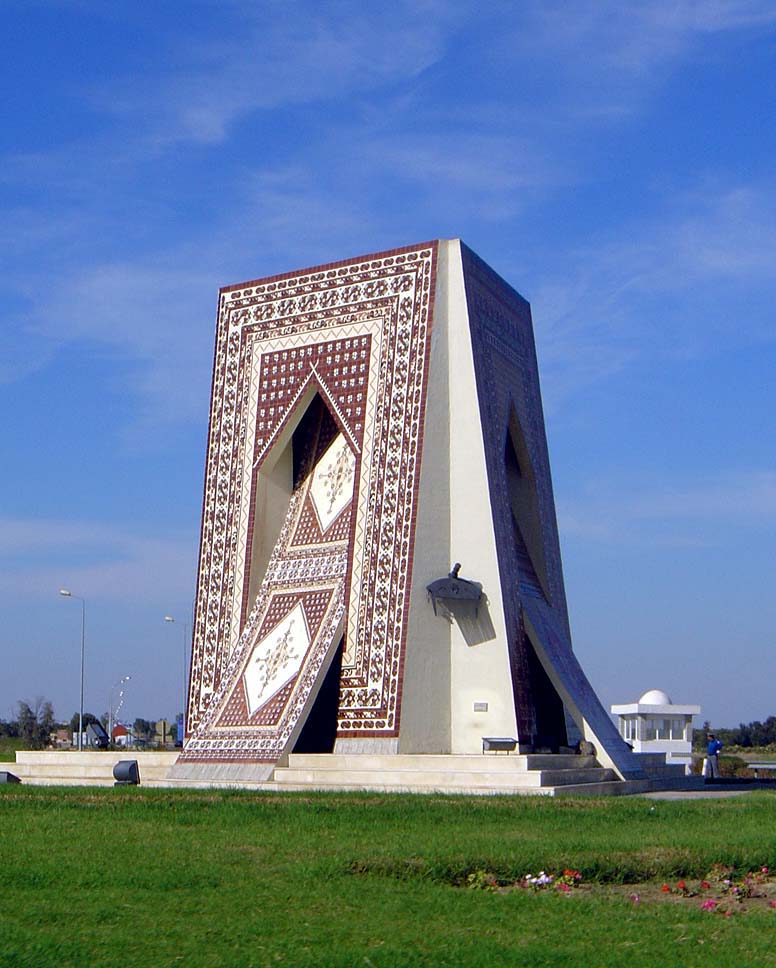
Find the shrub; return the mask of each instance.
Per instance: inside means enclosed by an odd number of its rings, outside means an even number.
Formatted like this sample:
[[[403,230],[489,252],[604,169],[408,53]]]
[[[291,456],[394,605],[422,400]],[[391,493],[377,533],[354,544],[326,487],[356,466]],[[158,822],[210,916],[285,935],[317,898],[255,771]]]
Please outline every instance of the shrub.
[[[753,774],[746,761],[740,757],[732,755],[722,755],[719,759],[720,776],[727,777],[752,778]]]

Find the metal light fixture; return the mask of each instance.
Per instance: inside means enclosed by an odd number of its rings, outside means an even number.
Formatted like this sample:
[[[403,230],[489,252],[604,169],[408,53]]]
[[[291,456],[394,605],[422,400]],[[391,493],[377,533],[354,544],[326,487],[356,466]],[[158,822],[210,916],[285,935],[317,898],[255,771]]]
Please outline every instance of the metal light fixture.
[[[123,760],[116,763],[113,768],[114,786],[121,786],[138,785],[140,782],[140,775],[137,760]]]
[[[122,677],[111,687],[109,695],[109,705],[108,709],[109,717],[109,743],[113,742],[114,713],[113,704],[113,690],[122,686],[131,679],[130,674]],[[122,688],[119,693],[119,703],[116,712],[120,709],[123,702],[123,695],[124,691]]]
[[[84,700],[84,668],[85,624],[86,604],[84,599],[63,588],[58,591],[61,596],[75,599],[81,602],[81,633],[80,656],[80,693],[79,716],[78,746],[78,750],[82,752],[83,744],[83,722]]]
[[[187,651],[189,635],[189,627],[187,623],[182,623],[182,631],[183,635],[182,640],[183,647],[182,656],[182,707],[181,734],[178,738],[182,747],[185,734],[187,695]],[[166,615],[163,620],[168,623],[178,624],[173,616]]]
[[[446,604],[450,602],[468,601],[473,603],[477,614],[482,597],[482,583],[459,577],[461,565],[457,561],[447,577],[438,579],[432,582],[426,587],[431,599],[435,615],[437,612],[437,604],[440,599]]]

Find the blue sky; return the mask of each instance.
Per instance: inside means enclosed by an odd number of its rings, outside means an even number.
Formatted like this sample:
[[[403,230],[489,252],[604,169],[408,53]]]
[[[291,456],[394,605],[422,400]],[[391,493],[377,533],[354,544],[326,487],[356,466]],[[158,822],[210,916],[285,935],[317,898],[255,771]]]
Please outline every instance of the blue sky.
[[[163,623],[165,613],[185,623],[194,593],[217,291],[223,285],[437,237],[461,237],[532,302],[575,651],[605,704],[632,701],[649,688],[662,687],[678,702],[697,702],[717,727],[776,714],[775,467],[776,145],[776,6],[768,0],[621,2],[261,2],[257,0],[0,0],[5,49],[0,64],[0,327],[0,396],[4,421],[0,486],[0,718],[10,718],[18,699],[50,698],[62,719],[78,708],[79,606],[56,593],[63,586],[87,599],[86,708],[103,713],[112,683],[130,674],[123,714],[154,718],[180,710],[182,626]]]

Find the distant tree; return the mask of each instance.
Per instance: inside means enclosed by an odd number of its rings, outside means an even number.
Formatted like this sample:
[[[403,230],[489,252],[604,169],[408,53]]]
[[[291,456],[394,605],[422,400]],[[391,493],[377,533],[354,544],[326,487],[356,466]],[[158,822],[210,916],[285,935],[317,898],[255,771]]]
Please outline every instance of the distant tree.
[[[736,732],[736,737],[730,741],[746,747],[752,746],[761,747],[776,743],[776,716],[769,716],[765,722],[756,721],[746,724],[741,724]]]
[[[738,729],[727,729],[723,728],[712,730],[716,738],[726,746],[738,745],[739,742],[740,728]]]
[[[18,734],[25,744],[32,745],[36,739],[36,732],[37,720],[30,704],[26,701],[21,700],[17,702],[17,714]]]
[[[739,745],[743,747],[750,747],[754,745],[753,738],[753,732],[750,724],[745,724],[741,723],[731,738],[731,745]]]
[[[692,747],[697,750],[705,750],[707,734],[711,731],[711,723],[707,720],[702,725],[700,729],[694,729],[693,734]]]
[[[20,700],[17,704],[17,734],[30,748],[42,748],[49,744],[51,734],[55,726],[55,718],[52,703],[42,697],[37,697],[32,705],[28,701]]]
[[[11,720],[9,721],[3,721],[0,725],[0,734],[13,738],[18,737],[18,720]]]
[[[769,716],[764,722],[754,721],[747,723],[740,723],[738,727],[730,729],[724,728],[713,729],[707,720],[701,729],[693,731],[693,747],[697,750],[701,750],[705,747],[707,732],[714,732],[715,736],[726,746],[738,746],[746,748],[761,747],[776,744],[776,716]]]
[[[136,739],[147,741],[153,739],[155,732],[155,723],[141,718],[136,718],[133,724],[133,732]]]
[[[39,729],[44,736],[47,742],[55,728],[56,722],[53,707],[51,701],[45,700],[38,711],[38,723]]]
[[[79,723],[79,713],[75,712],[71,718],[68,727],[71,733],[76,737],[78,733]],[[93,714],[89,712],[84,712],[83,717],[83,730],[85,731],[87,726],[90,724],[99,722],[98,718]]]

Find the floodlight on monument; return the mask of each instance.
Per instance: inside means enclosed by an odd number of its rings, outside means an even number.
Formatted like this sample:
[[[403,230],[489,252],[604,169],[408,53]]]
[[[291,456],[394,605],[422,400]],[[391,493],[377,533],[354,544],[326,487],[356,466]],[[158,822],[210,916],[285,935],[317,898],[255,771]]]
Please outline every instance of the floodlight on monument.
[[[113,768],[114,786],[137,785],[141,782],[137,760],[123,760],[116,763]]]
[[[81,632],[80,655],[80,692],[79,715],[78,746],[78,750],[81,751],[83,747],[83,721],[84,699],[84,661],[85,647],[85,620],[86,606],[85,599],[79,596],[75,595],[68,589],[60,588],[59,593],[62,597],[72,598],[81,602]]]
[[[113,702],[113,692],[115,688],[120,688],[118,705],[115,711],[117,713],[123,703],[123,697],[124,691],[121,687],[131,679],[130,674],[122,677],[111,687],[109,695],[109,705],[108,709],[109,717],[109,728],[108,733],[110,742],[113,742],[114,713]]]
[[[189,637],[188,624],[182,622],[182,707],[181,736],[179,738],[182,747],[185,732],[186,716],[187,694],[187,650]],[[166,615],[163,620],[168,623],[178,624],[173,616]]]
[[[476,615],[482,598],[482,583],[459,577],[461,565],[457,561],[446,578],[440,578],[427,585],[427,591],[432,601],[434,614],[437,614],[437,601],[442,599],[445,603],[452,601],[473,601]]]

